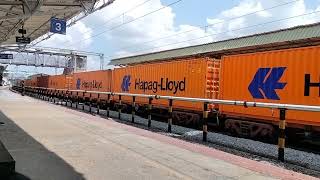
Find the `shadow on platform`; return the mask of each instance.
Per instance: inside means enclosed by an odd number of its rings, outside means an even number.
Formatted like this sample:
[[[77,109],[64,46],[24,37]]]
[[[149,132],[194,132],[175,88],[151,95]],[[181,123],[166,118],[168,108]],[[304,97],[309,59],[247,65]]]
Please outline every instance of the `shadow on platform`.
[[[38,179],[71,180],[83,180],[85,179],[81,173],[77,172],[74,168],[61,158],[53,152],[49,150],[18,126],[2,112],[0,110],[0,122],[3,122],[4,124],[0,126],[0,139],[8,150],[16,162],[16,174],[12,176],[9,180],[27,180]]]

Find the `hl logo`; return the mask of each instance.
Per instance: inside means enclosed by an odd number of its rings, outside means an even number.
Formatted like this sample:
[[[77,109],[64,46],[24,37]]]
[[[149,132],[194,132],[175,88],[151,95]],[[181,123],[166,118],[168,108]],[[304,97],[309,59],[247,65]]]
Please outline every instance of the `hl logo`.
[[[76,84],[76,89],[80,89],[81,84],[81,80],[82,79],[78,78]]]
[[[129,87],[131,83],[130,84],[130,79],[131,79],[130,75],[125,75],[123,78],[121,87],[122,91],[129,91]]]
[[[287,67],[276,67],[272,68],[259,68],[249,86],[248,89],[251,94],[253,98],[260,99],[265,99],[280,100],[280,97],[276,94],[276,89],[282,89],[285,87],[287,83],[279,82],[286,68]]]
[[[310,88],[315,88],[315,87],[319,88],[319,97],[320,95],[320,82],[311,82],[310,78],[311,80],[310,74],[305,74],[305,85],[304,92],[304,96],[310,96]]]

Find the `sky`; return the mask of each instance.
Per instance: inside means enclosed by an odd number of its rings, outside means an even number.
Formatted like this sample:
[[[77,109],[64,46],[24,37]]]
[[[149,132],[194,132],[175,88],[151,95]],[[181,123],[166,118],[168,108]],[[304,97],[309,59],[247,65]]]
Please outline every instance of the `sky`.
[[[320,12],[307,15],[304,14],[320,11],[320,0],[213,0],[131,0],[115,0],[115,2],[101,10],[94,13],[67,29],[67,35],[62,35],[56,34],[48,40],[42,42],[36,46],[52,47],[90,51],[104,54],[105,60],[105,68],[111,68],[106,64],[113,58],[128,56],[198,44],[211,42],[274,30],[284,28],[305,24],[314,23],[320,21]],[[88,66],[89,70],[94,70],[99,69],[100,63],[98,57],[88,56]],[[177,2],[169,7],[165,7],[175,2]],[[153,12],[161,8],[161,11]]]

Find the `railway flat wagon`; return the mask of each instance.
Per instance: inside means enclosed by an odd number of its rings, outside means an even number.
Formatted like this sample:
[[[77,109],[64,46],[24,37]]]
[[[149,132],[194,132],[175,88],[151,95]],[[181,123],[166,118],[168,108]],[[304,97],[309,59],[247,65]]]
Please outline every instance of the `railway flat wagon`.
[[[296,48],[284,50],[279,50],[246,54],[227,56],[223,57],[222,63],[220,87],[220,93],[219,98],[224,99],[239,100],[261,102],[291,104],[311,105],[320,106],[320,97],[320,46],[312,46],[310,47]],[[266,133],[270,133],[274,130],[273,127],[278,124],[279,114],[279,109],[247,108],[243,107],[222,105],[219,112],[224,115],[227,120],[225,122],[226,127],[237,131],[241,131],[241,127],[245,127],[253,131]],[[287,125],[290,128],[304,130],[304,132],[313,131],[320,131],[320,118],[318,113],[298,111],[287,111],[286,115]],[[269,123],[270,125],[259,126],[259,124],[250,123],[245,121],[239,121],[244,120],[261,121]]]
[[[219,87],[219,74],[220,62],[221,61],[206,57],[201,58],[175,59],[171,61],[134,65],[122,68],[116,68],[113,72],[113,79],[112,88],[113,92],[119,92],[137,94],[160,95],[187,97],[208,98],[210,99],[217,98]],[[203,109],[203,104],[190,102],[175,101],[173,107],[175,108],[173,112],[173,121],[176,123],[182,122],[185,124],[192,124],[199,123],[201,113]],[[158,114],[164,114],[166,109],[168,108],[168,100],[161,100],[153,99],[151,104],[159,110]],[[149,100],[145,98],[136,98],[136,111],[145,114],[144,111]],[[132,100],[132,97],[125,96],[121,99],[124,104],[131,104]],[[118,101],[119,97],[115,96],[115,101]],[[215,109],[212,105],[211,109]],[[123,105],[125,110],[126,105]]]

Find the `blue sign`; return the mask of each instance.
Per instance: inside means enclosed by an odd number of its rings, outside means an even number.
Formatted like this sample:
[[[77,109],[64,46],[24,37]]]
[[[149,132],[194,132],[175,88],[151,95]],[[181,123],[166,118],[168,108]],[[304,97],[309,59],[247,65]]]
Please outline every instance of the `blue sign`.
[[[51,21],[50,32],[54,33],[63,34],[65,35],[66,33],[66,21],[64,19],[52,18],[51,17]]]
[[[78,78],[76,84],[76,89],[80,89],[81,84],[81,80],[82,79]]]
[[[288,83],[283,83],[279,82],[286,68],[287,67],[276,67],[272,68],[259,68],[254,77],[248,88],[248,89],[251,94],[253,98],[260,99],[266,99],[264,98],[275,100],[280,100],[280,99],[275,90],[278,89],[283,89],[286,85]]]
[[[129,87],[131,83],[130,84],[130,79],[131,79],[130,75],[125,75],[123,78],[122,84],[121,87],[122,91],[129,91]]]
[[[0,59],[13,59],[13,54],[0,54]]]

